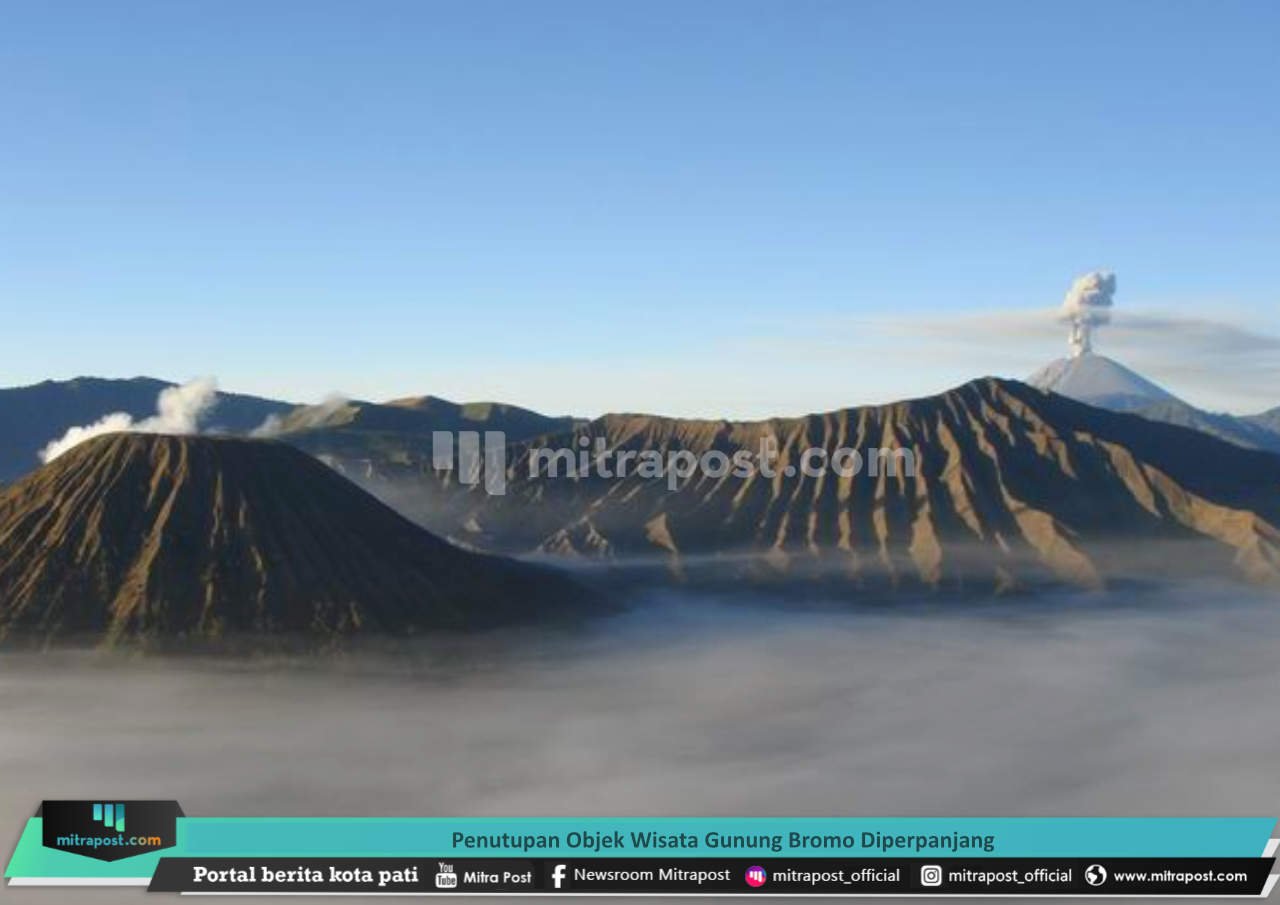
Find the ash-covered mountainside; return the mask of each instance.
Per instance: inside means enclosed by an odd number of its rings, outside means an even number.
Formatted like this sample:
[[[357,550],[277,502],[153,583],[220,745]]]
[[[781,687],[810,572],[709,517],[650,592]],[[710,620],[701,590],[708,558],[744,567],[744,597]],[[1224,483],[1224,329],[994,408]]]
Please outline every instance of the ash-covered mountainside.
[[[1181,573],[1239,575],[1258,582],[1276,582],[1280,570],[1280,457],[1232,445],[1195,431],[1093,407],[1019,383],[989,377],[934,397],[802,417],[750,422],[684,420],[641,415],[609,415],[560,435],[509,447],[506,495],[491,495],[420,458],[335,460],[337,467],[358,472],[369,488],[437,531],[479,548],[513,553],[534,551],[619,562],[656,556],[673,572],[684,573],[706,563],[744,569],[776,577],[820,577],[846,587],[1006,588],[1060,582],[1096,587],[1118,578],[1162,578]],[[755,453],[767,441],[779,450],[773,477],[696,474],[671,491],[667,481],[639,476],[551,478],[529,464],[545,447],[607,449],[615,460],[620,451]],[[810,446],[832,453],[838,448],[910,450],[915,473],[808,476],[786,472]]]
[[[210,638],[239,633],[341,634],[368,631],[401,634],[434,629],[467,629],[580,614],[593,610],[593,599],[577,584],[554,570],[461,550],[417,526],[304,453],[281,443],[230,438],[116,434],[89,440],[0,494],[0,634],[53,637],[86,633],[112,639],[180,636]]]

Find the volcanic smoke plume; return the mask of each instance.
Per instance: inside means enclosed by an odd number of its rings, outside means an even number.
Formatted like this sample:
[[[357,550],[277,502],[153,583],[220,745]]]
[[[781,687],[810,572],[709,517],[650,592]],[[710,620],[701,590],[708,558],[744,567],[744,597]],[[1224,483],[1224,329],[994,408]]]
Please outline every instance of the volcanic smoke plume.
[[[1115,275],[1108,271],[1094,271],[1077,278],[1073,283],[1063,302],[1063,317],[1072,327],[1069,341],[1072,357],[1078,357],[1092,351],[1092,328],[1109,322],[1116,285]]]
[[[109,413],[93,423],[68,429],[61,438],[50,441],[39,453],[42,462],[47,464],[86,440],[103,434],[125,432],[187,435],[198,433],[200,419],[217,403],[217,382],[212,376],[196,379],[182,385],[167,388],[160,393],[157,400],[157,414],[136,422],[127,412]]]

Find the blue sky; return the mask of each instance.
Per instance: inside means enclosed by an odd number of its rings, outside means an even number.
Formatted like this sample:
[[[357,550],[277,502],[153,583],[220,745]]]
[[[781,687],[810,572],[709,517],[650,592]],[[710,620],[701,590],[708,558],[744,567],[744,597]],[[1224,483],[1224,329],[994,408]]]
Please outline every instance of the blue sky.
[[[1102,266],[1119,273],[1118,311],[1232,326],[1265,339],[1280,331],[1280,5],[1266,2],[985,3],[755,2],[167,2],[4,3],[0,46],[0,326],[0,385],[82,374],[216,375],[225,388],[311,401],[335,390],[367,399],[429,392],[461,399],[497,398],[555,412],[639,410],[708,415],[790,414],[929,392],[990,372],[1020,377],[1062,350],[1066,334],[1047,319],[1076,274]],[[1245,366],[1194,330],[1150,330],[1098,343],[1201,405],[1250,411],[1280,404],[1280,371],[1265,341]],[[1046,330],[1003,330],[1004,319],[1042,314]]]

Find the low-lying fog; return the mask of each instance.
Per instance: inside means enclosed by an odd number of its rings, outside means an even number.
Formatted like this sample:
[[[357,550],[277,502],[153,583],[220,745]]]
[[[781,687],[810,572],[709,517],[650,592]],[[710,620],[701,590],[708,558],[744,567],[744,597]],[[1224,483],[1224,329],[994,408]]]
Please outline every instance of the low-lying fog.
[[[914,606],[858,612],[786,612],[673,595],[580,632],[489,636],[450,644],[424,643],[412,654],[366,651],[311,660],[233,661],[75,653],[0,655],[0,840],[7,852],[40,798],[178,798],[191,815],[700,814],[736,815],[1271,814],[1280,800],[1280,599],[1235,589],[1186,587],[1162,593],[1060,596],[981,607]],[[138,901],[141,891],[113,891],[85,899]],[[21,897],[50,904],[63,894],[32,890]]]

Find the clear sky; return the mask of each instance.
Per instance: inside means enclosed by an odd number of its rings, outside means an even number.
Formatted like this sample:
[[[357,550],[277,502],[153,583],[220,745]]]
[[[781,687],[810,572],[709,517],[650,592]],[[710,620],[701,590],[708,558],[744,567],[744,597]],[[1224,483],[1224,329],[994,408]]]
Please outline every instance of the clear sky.
[[[497,398],[553,412],[636,410],[712,415],[792,414],[939,390],[985,372],[1022,376],[1064,348],[1065,332],[973,328],[1056,306],[1074,275],[1100,266],[1119,273],[1117,312],[1159,313],[1183,325],[1226,320],[1262,343],[1247,369],[1189,331],[1131,331],[1124,350],[1151,375],[1198,403],[1247,411],[1280,404],[1280,372],[1265,351],[1280,326],[1280,7],[1274,2],[712,2],[475,2],[231,2],[29,2],[0,4],[0,385],[87,374],[218,377],[225,388],[309,401],[336,390],[367,399],[430,393],[462,399]]]

